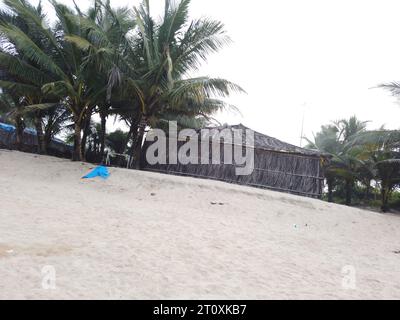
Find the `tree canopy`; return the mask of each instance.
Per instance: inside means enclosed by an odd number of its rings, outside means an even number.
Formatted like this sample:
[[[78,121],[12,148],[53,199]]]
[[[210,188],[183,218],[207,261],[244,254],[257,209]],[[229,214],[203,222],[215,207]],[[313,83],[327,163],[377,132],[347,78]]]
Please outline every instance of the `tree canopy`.
[[[97,114],[101,117],[101,153],[104,153],[107,117],[114,116],[125,122],[130,128],[125,149],[130,152],[136,160],[140,159],[140,154],[145,127],[157,125],[164,120],[175,120],[184,126],[200,124],[209,121],[214,113],[225,108],[233,108],[220,99],[227,97],[233,92],[244,92],[240,86],[224,79],[204,76],[192,78],[192,74],[197,71],[210,54],[215,53],[230,42],[222,23],[206,17],[194,20],[189,19],[190,0],[173,1],[165,0],[164,13],[160,19],[155,19],[151,13],[149,0],[144,0],[139,6],[114,8],[108,0],[94,0],[88,10],[84,12],[77,5],[67,6],[54,0],[50,0],[57,20],[50,22],[40,3],[35,7],[26,0],[4,0],[5,8],[0,14],[0,86],[3,91],[3,99],[14,102],[12,120],[17,127],[23,126],[26,117],[32,118],[41,141],[40,152],[46,152],[45,135],[46,120],[56,111],[63,110],[57,128],[65,121],[72,121],[74,136],[74,160],[84,160],[92,115]]]

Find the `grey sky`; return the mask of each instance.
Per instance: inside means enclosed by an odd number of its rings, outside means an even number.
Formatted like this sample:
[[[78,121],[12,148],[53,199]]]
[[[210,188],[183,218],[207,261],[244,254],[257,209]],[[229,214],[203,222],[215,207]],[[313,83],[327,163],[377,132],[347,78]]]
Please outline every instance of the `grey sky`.
[[[334,120],[355,115],[364,120],[371,120],[370,128],[375,128],[384,124],[389,128],[399,128],[400,104],[385,91],[370,88],[384,82],[400,80],[400,46],[398,38],[400,4],[399,0],[301,0],[249,0],[245,1],[229,0],[192,0],[191,15],[197,17],[206,15],[223,21],[229,34],[234,41],[232,45],[211,57],[201,71],[201,75],[220,76],[239,83],[249,94],[231,97],[230,102],[239,107],[242,116],[226,113],[217,116],[220,121],[234,124],[240,122],[256,130],[295,144],[299,144],[302,118],[305,109],[305,135],[309,137],[322,125]],[[151,6],[155,13],[161,13],[164,0],[151,0]],[[139,2],[130,0],[111,0],[114,5],[132,5]],[[91,0],[76,0],[84,8]]]

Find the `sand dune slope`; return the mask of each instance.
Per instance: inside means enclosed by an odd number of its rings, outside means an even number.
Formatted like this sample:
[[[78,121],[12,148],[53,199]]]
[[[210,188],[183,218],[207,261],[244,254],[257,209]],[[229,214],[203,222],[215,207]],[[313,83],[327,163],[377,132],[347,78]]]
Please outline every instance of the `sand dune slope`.
[[[400,298],[400,217],[373,213],[294,196],[216,182],[117,169],[111,169],[110,180],[80,180],[92,166],[60,159],[0,150],[0,299],[246,299],[311,298],[315,299]]]

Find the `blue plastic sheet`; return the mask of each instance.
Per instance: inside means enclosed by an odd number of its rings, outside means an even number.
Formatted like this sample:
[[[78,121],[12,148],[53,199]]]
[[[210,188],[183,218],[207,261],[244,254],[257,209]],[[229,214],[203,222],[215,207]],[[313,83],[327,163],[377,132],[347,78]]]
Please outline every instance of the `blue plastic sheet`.
[[[16,130],[15,126],[3,123],[0,122],[0,129],[5,131],[8,132],[14,132]],[[35,129],[30,128],[26,128],[25,127],[24,132],[32,135],[36,135],[37,133]]]
[[[24,131],[25,132],[32,135],[37,135],[37,131],[34,129],[29,128],[25,128]]]
[[[0,129],[1,129],[7,132],[13,132],[15,131],[15,127],[14,126],[2,123],[0,123]]]
[[[88,174],[85,176],[81,178],[84,179],[89,179],[93,178],[100,177],[105,180],[106,179],[107,179],[110,175],[107,168],[103,166],[98,166],[100,167],[97,167]]]

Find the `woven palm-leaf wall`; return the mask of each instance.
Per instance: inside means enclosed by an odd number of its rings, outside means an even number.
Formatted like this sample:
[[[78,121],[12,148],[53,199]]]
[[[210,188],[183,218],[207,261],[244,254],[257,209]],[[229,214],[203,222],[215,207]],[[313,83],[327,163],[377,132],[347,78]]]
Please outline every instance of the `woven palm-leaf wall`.
[[[322,165],[323,161],[323,156],[315,151],[299,148],[285,143],[273,138],[257,133],[255,134],[254,154],[254,170],[250,175],[242,176],[236,174],[236,165],[228,164],[224,164],[224,144],[221,140],[220,147],[220,164],[212,164],[212,152],[210,152],[208,164],[192,164],[186,165],[178,164],[162,164],[150,165],[146,160],[146,152],[152,142],[145,141],[144,150],[142,154],[142,167],[146,170],[170,174],[191,176],[194,177],[218,180],[245,185],[269,189],[317,198],[321,197],[324,180]],[[201,153],[201,143],[199,140],[199,147],[198,151],[200,163],[203,156]],[[186,143],[185,141],[178,141],[178,149]],[[169,163],[168,154],[168,147],[165,157]],[[211,142],[209,150],[213,150]],[[265,145],[267,143],[272,145]]]

